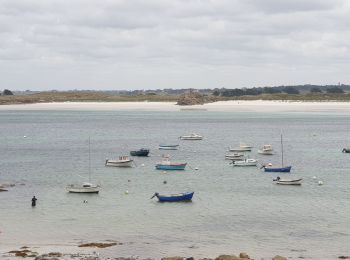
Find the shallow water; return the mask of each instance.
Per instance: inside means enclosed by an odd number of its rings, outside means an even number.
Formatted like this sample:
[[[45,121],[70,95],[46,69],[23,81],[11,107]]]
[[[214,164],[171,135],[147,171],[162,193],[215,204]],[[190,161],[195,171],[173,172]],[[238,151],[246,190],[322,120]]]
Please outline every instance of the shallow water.
[[[294,257],[329,259],[341,255],[350,254],[349,186],[350,155],[341,153],[341,149],[349,143],[350,116],[336,113],[241,113],[198,111],[161,112],[109,111],[0,111],[0,182],[17,182],[16,186],[9,191],[0,193],[0,246],[34,244],[71,244],[111,239],[126,243],[116,249],[119,255],[136,255],[157,257],[164,255],[213,256],[224,253],[235,253],[246,251],[254,256],[265,257],[278,254]],[[280,134],[282,130],[284,140],[285,164],[292,164],[292,177],[301,177],[305,180],[301,187],[281,187],[273,184],[271,180],[279,174],[264,173],[256,167],[235,168],[223,159],[228,146],[234,146],[242,142],[256,146],[250,156],[259,158],[260,162],[271,162],[276,165],[280,165]],[[157,149],[160,143],[180,143],[179,151],[166,151],[175,161],[187,161],[189,165],[185,171],[163,173],[154,169],[155,163],[161,160],[162,152]],[[106,168],[104,164],[105,159],[128,154],[130,150],[148,146],[152,150],[149,158],[136,158],[136,167],[128,169]],[[68,194],[65,190],[67,183],[87,181],[89,169],[89,136],[91,140],[91,164],[92,180],[103,185],[99,195]],[[195,191],[193,203],[161,203],[149,199],[155,191],[162,193],[189,191]],[[277,155],[267,156],[257,155],[257,147],[265,144],[273,144]],[[196,131],[206,137],[201,141],[179,141],[178,136]],[[29,202],[34,194],[38,199],[37,207],[32,209]],[[317,186],[317,180],[323,180],[324,186]]]

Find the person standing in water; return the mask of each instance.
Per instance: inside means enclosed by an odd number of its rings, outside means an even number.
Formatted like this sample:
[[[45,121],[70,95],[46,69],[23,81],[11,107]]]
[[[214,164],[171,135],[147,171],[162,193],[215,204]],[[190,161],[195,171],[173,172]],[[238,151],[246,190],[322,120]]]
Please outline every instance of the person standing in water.
[[[32,207],[35,207],[36,206],[36,202],[37,200],[35,196],[33,196],[32,201]]]

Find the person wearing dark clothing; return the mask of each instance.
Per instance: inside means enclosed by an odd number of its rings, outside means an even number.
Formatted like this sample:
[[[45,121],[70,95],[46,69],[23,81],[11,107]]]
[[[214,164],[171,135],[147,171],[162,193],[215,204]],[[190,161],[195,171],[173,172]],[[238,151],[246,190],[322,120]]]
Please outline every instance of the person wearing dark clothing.
[[[36,202],[37,200],[35,196],[33,196],[32,201],[32,207],[35,207],[36,206]]]

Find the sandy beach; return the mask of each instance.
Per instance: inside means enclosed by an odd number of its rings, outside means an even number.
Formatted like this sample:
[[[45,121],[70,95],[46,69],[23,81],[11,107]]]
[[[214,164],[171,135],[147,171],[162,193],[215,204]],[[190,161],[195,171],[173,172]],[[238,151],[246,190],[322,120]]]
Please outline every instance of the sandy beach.
[[[0,111],[11,110],[66,110],[87,111],[91,110],[102,111],[122,110],[127,111],[194,111],[199,110],[237,112],[339,112],[350,113],[350,102],[311,102],[279,101],[266,101],[258,100],[256,101],[221,101],[202,105],[186,106],[179,106],[172,102],[73,102],[51,103],[22,104],[10,105],[4,105],[0,106]]]

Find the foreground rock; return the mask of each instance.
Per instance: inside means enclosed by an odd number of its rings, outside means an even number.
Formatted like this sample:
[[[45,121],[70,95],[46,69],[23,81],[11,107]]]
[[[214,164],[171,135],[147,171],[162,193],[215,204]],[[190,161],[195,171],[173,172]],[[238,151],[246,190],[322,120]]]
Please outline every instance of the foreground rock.
[[[118,245],[122,245],[122,243],[113,242],[111,243],[88,243],[79,245],[78,247],[91,247],[104,248],[113,246]]]
[[[199,93],[192,92],[190,93],[182,94],[179,99],[177,103],[177,105],[185,106],[194,105],[202,105],[206,103],[209,103],[217,101],[217,100],[215,97],[211,96],[203,95]]]
[[[274,256],[272,260],[287,260],[287,258],[282,256],[276,255],[275,258]]]

